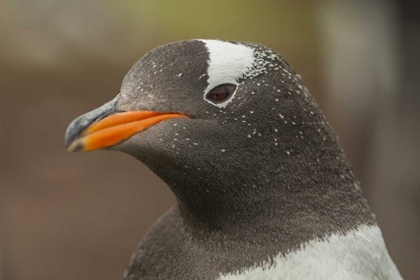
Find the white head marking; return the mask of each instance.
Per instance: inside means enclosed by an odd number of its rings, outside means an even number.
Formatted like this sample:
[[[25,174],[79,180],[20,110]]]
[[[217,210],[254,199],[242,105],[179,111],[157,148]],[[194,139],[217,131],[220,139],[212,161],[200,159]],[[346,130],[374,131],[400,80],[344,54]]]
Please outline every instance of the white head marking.
[[[205,43],[209,53],[209,66],[207,71],[208,77],[208,85],[204,92],[204,99],[211,104],[221,108],[225,107],[232,101],[237,90],[232,95],[229,99],[222,103],[215,104],[205,98],[205,95],[211,90],[217,86],[223,84],[230,84],[239,85],[238,80],[246,74],[251,68],[254,62],[254,50],[251,48],[243,45],[220,41],[218,40],[200,40]]]

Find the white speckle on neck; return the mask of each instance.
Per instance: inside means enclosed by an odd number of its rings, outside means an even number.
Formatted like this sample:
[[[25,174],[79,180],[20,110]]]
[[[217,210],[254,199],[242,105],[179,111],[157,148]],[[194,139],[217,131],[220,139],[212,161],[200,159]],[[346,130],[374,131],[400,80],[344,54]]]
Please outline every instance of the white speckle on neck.
[[[239,84],[238,80],[246,74],[251,68],[254,62],[254,50],[251,48],[243,45],[220,41],[218,40],[200,40],[205,43],[209,53],[209,66],[207,71],[208,77],[208,85],[205,89],[203,98],[211,104],[223,109],[232,101],[237,90],[232,95],[229,99],[224,102],[215,104],[204,98],[207,93],[214,88],[219,85],[228,83],[237,85]]]
[[[376,226],[369,226],[363,225],[358,228],[349,232],[346,235],[334,234],[323,240],[313,240],[303,245],[300,250],[283,255],[279,255],[274,258],[272,262],[260,265],[243,270],[239,273],[231,273],[226,275],[222,275],[216,280],[246,280],[263,279],[272,280],[276,279],[289,280],[322,280],[326,279],[355,280],[375,279],[378,280],[402,280],[402,278],[386,249],[380,229]]]

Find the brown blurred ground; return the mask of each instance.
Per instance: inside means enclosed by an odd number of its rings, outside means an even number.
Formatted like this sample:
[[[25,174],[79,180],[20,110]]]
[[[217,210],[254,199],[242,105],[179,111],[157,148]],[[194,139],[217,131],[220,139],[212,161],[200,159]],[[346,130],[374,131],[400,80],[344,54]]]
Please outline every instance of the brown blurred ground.
[[[139,162],[124,154],[103,151],[84,154],[68,154],[63,147],[63,138],[66,127],[72,119],[108,101],[118,93],[121,80],[134,62],[150,49],[163,43],[190,38],[217,38],[260,42],[277,50],[293,64],[317,99],[338,132],[382,227],[392,255],[407,279],[420,279],[418,250],[420,241],[412,245],[413,240],[417,240],[419,212],[419,178],[412,162],[417,162],[418,147],[414,139],[418,134],[413,129],[418,110],[410,97],[397,95],[398,105],[394,121],[405,124],[396,126],[404,136],[384,143],[377,139],[389,139],[397,133],[391,125],[390,131],[383,130],[378,122],[383,113],[370,107],[362,122],[334,96],[328,82],[328,65],[321,49],[327,43],[320,34],[319,9],[330,9],[319,1],[280,1],[262,6],[256,1],[236,1],[194,5],[186,0],[177,6],[168,1],[123,2],[111,5],[96,1],[45,1],[41,3],[20,1],[0,3],[0,115],[0,280],[49,279],[119,279],[132,252],[147,229],[173,202],[174,198],[165,185]],[[394,156],[382,152],[392,149]],[[404,210],[400,205],[409,205]],[[387,182],[393,182],[387,189]]]
[[[6,279],[82,279],[86,278],[118,279],[136,243],[147,228],[173,201],[169,192],[155,176],[135,160],[122,154],[103,152],[79,155],[66,153],[63,147],[63,134],[69,121],[75,116],[100,104],[118,90],[118,82],[125,73],[98,65],[94,65],[85,70],[88,75],[83,72],[39,71],[15,74],[7,73],[10,80],[6,88],[10,94],[0,106],[3,116],[7,116],[2,123],[2,159],[1,163],[2,231],[2,260]],[[83,93],[92,96],[83,99]]]

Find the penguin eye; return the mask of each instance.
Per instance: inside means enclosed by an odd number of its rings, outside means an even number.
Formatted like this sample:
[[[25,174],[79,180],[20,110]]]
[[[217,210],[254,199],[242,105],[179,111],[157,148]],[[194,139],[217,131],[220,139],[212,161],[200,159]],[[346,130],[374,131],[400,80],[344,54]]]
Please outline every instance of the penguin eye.
[[[206,95],[206,99],[211,101],[214,103],[220,103],[231,97],[234,92],[236,88],[236,85],[230,84],[224,84],[216,87],[209,91]]]

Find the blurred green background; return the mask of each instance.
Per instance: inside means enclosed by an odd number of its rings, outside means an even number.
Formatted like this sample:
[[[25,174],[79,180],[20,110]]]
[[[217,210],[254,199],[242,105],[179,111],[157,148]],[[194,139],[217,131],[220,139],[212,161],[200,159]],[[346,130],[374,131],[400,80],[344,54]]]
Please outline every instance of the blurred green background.
[[[101,105],[117,94],[124,75],[139,58],[154,47],[169,42],[194,38],[213,38],[259,42],[276,50],[289,61],[300,74],[337,132],[381,227],[391,254],[406,280],[420,279],[420,177],[419,167],[420,43],[420,6],[413,1],[381,0],[221,1],[172,1],[26,0],[1,0],[0,5],[0,280],[49,279],[120,279],[132,252],[147,229],[174,201],[173,196],[164,184],[140,163],[125,154],[102,151],[84,154],[68,154],[62,145],[66,126],[77,116]]]

